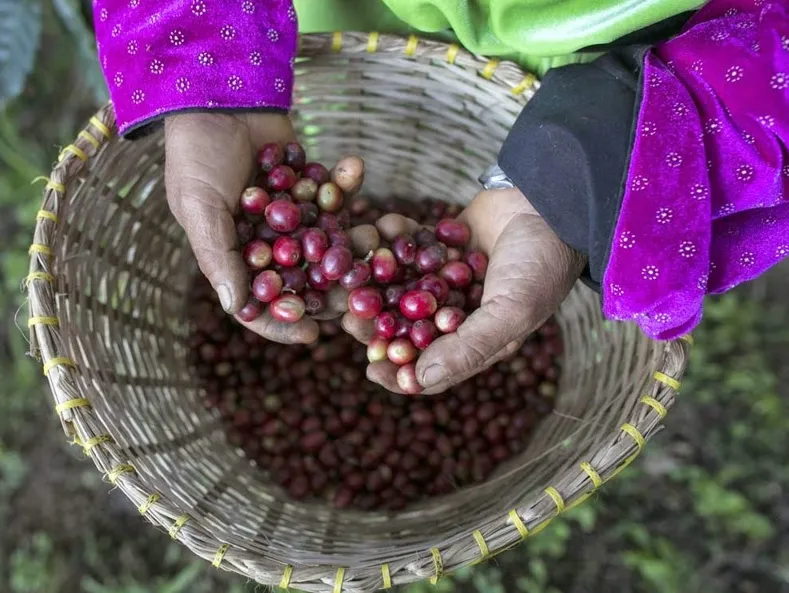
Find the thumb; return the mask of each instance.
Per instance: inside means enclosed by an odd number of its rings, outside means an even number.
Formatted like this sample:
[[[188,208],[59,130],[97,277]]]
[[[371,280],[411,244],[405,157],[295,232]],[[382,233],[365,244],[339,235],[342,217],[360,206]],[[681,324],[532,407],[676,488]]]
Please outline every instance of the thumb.
[[[512,302],[495,297],[486,302],[464,321],[455,333],[443,336],[430,345],[419,358],[416,369],[416,375],[426,394],[438,393],[455,384],[479,372],[497,360],[515,352],[531,328],[527,315]]]
[[[232,314],[239,312],[247,303],[249,291],[249,273],[238,249],[235,225],[232,215],[226,208],[221,196],[209,187],[194,179],[185,179],[181,177],[172,190],[168,194],[172,212],[178,222],[184,229],[201,271],[209,281],[218,295],[223,309]]]

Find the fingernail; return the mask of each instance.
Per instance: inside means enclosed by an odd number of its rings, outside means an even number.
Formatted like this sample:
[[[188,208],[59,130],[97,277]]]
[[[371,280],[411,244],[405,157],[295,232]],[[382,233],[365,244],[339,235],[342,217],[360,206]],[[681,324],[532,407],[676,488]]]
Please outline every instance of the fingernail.
[[[426,369],[423,375],[423,386],[426,388],[432,387],[445,379],[447,375],[445,368],[435,363]]]
[[[220,301],[221,306],[225,311],[229,310],[232,304],[232,298],[230,290],[226,285],[222,284],[217,287],[216,291]]]

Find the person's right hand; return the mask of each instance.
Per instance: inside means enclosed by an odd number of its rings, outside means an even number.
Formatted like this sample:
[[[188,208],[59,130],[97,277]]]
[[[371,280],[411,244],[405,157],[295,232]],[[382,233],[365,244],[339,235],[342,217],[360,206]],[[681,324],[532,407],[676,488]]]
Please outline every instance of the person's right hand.
[[[264,144],[272,142],[283,144],[296,139],[289,117],[279,114],[259,113],[226,114],[216,113],[175,114],[165,118],[165,139],[166,161],[165,181],[168,203],[173,214],[186,233],[200,268],[218,294],[222,306],[228,313],[236,314],[244,307],[249,297],[248,270],[239,252],[234,219],[239,207],[239,197],[249,183],[255,168],[256,153]],[[314,320],[306,318],[295,324],[278,323],[266,311],[259,319],[243,325],[267,339],[282,343],[310,343],[317,339],[320,330]],[[357,177],[337,176],[338,184],[350,193],[358,189],[363,173],[363,168]]]

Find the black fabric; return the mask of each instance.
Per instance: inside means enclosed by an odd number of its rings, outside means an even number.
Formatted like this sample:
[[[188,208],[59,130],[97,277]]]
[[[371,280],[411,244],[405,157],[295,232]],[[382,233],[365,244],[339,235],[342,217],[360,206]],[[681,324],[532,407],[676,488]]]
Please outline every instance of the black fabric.
[[[589,258],[582,279],[598,292],[607,261],[613,232],[619,212],[632,143],[634,124],[640,103],[640,80],[644,57],[650,45],[636,45],[617,49],[588,64],[567,66],[550,70],[543,79],[541,88],[521,113],[500,152],[499,165],[563,241]]]
[[[203,113],[209,111],[213,113],[221,113],[228,114],[249,112],[266,113],[276,113],[286,115],[288,111],[284,109],[272,107],[260,107],[256,108],[229,108],[221,109],[191,108],[171,111],[151,118],[143,121],[128,129],[124,134],[124,138],[128,140],[133,140],[144,137],[157,130],[163,124],[164,118],[177,114],[194,113]]]

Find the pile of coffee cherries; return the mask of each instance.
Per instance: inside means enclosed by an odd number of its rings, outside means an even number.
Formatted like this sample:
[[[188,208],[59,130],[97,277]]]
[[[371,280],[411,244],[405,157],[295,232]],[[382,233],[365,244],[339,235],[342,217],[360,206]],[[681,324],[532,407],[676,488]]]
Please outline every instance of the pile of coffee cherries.
[[[190,361],[203,387],[205,406],[221,415],[227,440],[294,500],[322,501],[341,509],[396,511],[412,503],[486,481],[498,466],[524,450],[537,423],[553,409],[563,345],[557,322],[549,319],[513,356],[438,396],[416,397],[391,393],[364,378],[368,357],[383,357],[382,341],[366,348],[342,330],[338,321],[320,321],[320,338],[314,345],[285,345],[268,342],[224,313],[209,283],[201,275],[195,279],[189,313],[194,325],[189,339]],[[274,231],[264,215],[267,206],[284,200],[312,213],[302,217],[300,245],[309,229],[317,229],[352,251],[351,271],[323,285],[315,269],[322,261],[307,261],[305,286],[285,280],[279,296],[298,296],[306,303],[312,300],[307,291],[320,292],[323,304],[337,285],[352,293],[362,287],[375,287],[382,294],[382,307],[374,314],[348,297],[348,305],[374,321],[379,339],[387,340],[386,357],[393,342],[406,337],[415,348],[426,345],[413,329],[422,320],[450,330],[436,314],[444,308],[457,308],[465,314],[479,305],[484,267],[481,259],[445,241],[442,220],[457,217],[461,208],[436,199],[413,202],[394,198],[378,202],[362,198],[346,199],[338,211],[321,210],[317,201],[295,199],[294,188],[305,178],[314,180],[318,189],[332,180],[326,169],[304,163],[300,177],[289,190],[293,202],[280,195],[267,180],[278,165],[296,170],[272,148],[268,157],[261,154],[264,171],[258,183],[271,199],[260,214],[246,214],[238,221],[239,236],[245,244],[260,238],[271,247],[270,267],[254,272],[253,279],[267,269],[287,278],[285,270],[305,266],[287,266],[273,258],[275,241],[289,233]],[[436,230],[413,233],[416,251],[443,242],[447,259],[436,271],[422,273],[408,256],[398,259],[402,241],[396,239],[386,246],[374,227],[388,213],[399,213]],[[404,294],[413,290],[425,290],[435,298],[436,311],[422,319],[410,320],[399,307]],[[399,269],[391,283],[379,283],[373,276],[375,252],[383,247],[393,255]],[[462,262],[471,269],[471,283],[454,288],[440,271],[451,262]],[[346,275],[364,263],[370,268],[370,280],[355,286]],[[340,230],[351,242],[338,240]],[[301,154],[292,147],[283,154]],[[424,288],[427,275],[433,283]],[[390,314],[395,320],[393,335]],[[389,266],[393,260],[384,252]]]
[[[399,366],[396,383],[405,393],[416,394],[421,390],[415,371],[418,355],[440,335],[455,332],[467,315],[480,305],[488,259],[481,251],[465,251],[472,234],[467,225],[451,217],[442,217],[433,228],[423,227],[411,234],[403,232],[391,236],[382,231],[388,226],[383,218],[353,225],[352,218],[366,214],[367,202],[348,207],[342,190],[327,168],[318,163],[307,163],[304,149],[297,143],[267,145],[259,152],[259,186],[246,189],[239,200],[243,215],[237,222],[237,231],[251,276],[251,298],[238,317],[247,322],[258,318],[266,304],[272,317],[283,322],[297,322],[305,315],[321,314],[334,287],[341,287],[339,298],[348,300],[338,307],[362,319],[373,320],[376,334],[366,351],[370,362],[389,360]],[[387,244],[380,235],[389,236]]]
[[[319,501],[344,509],[395,511],[417,501],[486,481],[497,466],[524,450],[538,421],[551,412],[559,373],[558,358],[563,348],[557,324],[552,319],[528,339],[517,354],[438,396],[416,397],[392,393],[365,379],[366,347],[344,332],[337,321],[322,321],[319,342],[309,345],[284,345],[268,342],[224,313],[210,285],[200,276],[193,287],[190,309],[194,330],[190,338],[190,361],[204,388],[204,405],[221,416],[227,440],[293,499]]]
[[[258,154],[259,173],[256,181],[258,185],[245,190],[240,198],[241,215],[236,222],[236,230],[244,259],[250,271],[252,297],[239,314],[239,318],[249,322],[259,317],[267,305],[273,319],[289,323],[298,322],[305,314],[316,315],[326,308],[326,294],[352,267],[354,263],[350,237],[346,231],[350,225],[350,212],[343,207],[345,199],[334,173],[319,163],[306,162],[306,155],[302,146],[294,142],[285,145],[267,144]]]

